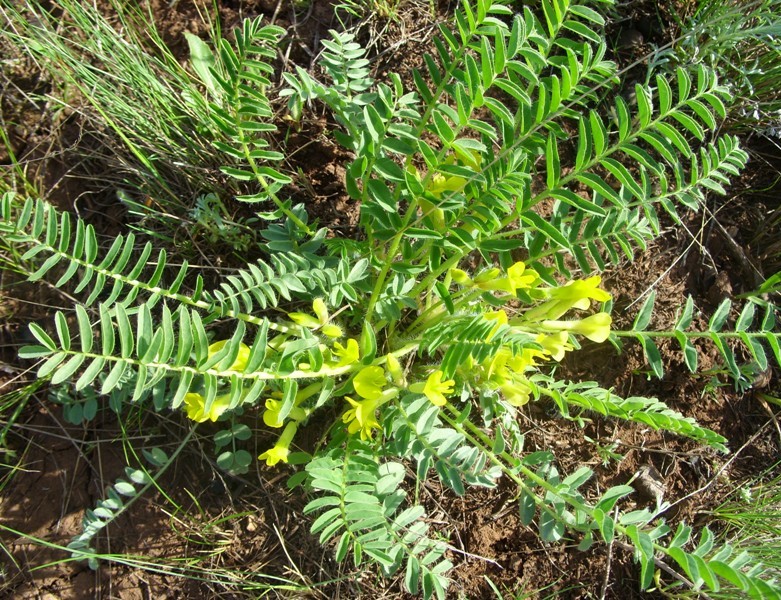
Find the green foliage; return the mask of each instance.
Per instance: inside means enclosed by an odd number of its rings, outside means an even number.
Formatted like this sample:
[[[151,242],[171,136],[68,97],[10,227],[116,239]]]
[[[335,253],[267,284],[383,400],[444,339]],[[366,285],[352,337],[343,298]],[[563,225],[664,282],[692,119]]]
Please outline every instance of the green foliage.
[[[73,0],[59,3],[63,20],[36,0],[23,7],[5,0],[0,5],[3,38],[36,61],[53,78],[67,88],[61,94],[72,107],[92,123],[94,132],[112,131],[117,140],[105,138],[107,170],[115,169],[119,178],[109,183],[117,189],[117,195],[143,222],[148,231],[159,225],[171,231],[185,219],[206,227],[211,235],[226,243],[248,243],[237,232],[246,224],[236,223],[222,230],[213,222],[228,219],[221,201],[230,193],[245,201],[255,203],[271,200],[277,209],[263,215],[273,219],[285,214],[296,220],[287,201],[280,200],[275,193],[292,179],[272,166],[285,156],[271,148],[267,137],[277,129],[271,122],[272,111],[266,92],[273,69],[269,62],[275,55],[275,46],[285,30],[275,26],[263,25],[259,19],[245,21],[235,35],[235,47],[219,36],[216,27],[216,53],[201,39],[187,33],[193,75],[185,70],[164,43],[143,9],[112,0],[112,11],[122,27],[124,37],[116,33],[115,24],[95,7]],[[204,224],[204,202],[193,205],[181,198],[214,198],[211,208],[218,208]],[[234,183],[214,174],[220,168]]]
[[[182,305],[205,310],[207,322],[219,316],[229,316],[257,324],[262,321],[250,314],[257,308],[276,307],[280,299],[309,298],[318,294],[328,294],[335,305],[345,298],[356,298],[355,283],[365,277],[367,264],[364,259],[351,264],[345,261],[329,261],[337,267],[326,267],[326,259],[313,257],[312,262],[299,254],[278,253],[272,256],[271,264],[259,261],[232,275],[215,290],[207,291],[200,276],[195,277],[193,292],[180,293],[191,269],[186,261],[163,284],[163,277],[167,272],[167,253],[163,250],[158,251],[155,261],[149,261],[154,250],[151,242],[145,242],[139,254],[134,233],[115,237],[109,249],[99,257],[100,248],[95,229],[81,220],[73,221],[69,213],[60,213],[50,204],[29,199],[20,205],[14,193],[5,193],[0,202],[0,233],[10,242],[31,247],[20,259],[29,260],[41,253],[50,255],[30,276],[30,280],[39,280],[61,263],[68,264],[54,284],[58,287],[77,281],[73,291],[76,295],[91,290],[83,304],[90,306],[99,301],[108,307],[118,303],[128,307],[142,294],[148,297],[144,302],[152,309],[162,298]]]
[[[622,332],[617,335],[636,337],[642,346],[647,360],[654,374],[661,379],[664,373],[662,358],[654,339],[675,338],[681,349],[685,363],[691,372],[697,372],[698,352],[693,342],[699,339],[709,340],[717,349],[737,387],[749,387],[752,383],[746,380],[745,370],[739,366],[731,343],[739,345],[759,371],[765,371],[770,365],[767,348],[769,348],[777,364],[781,365],[781,333],[777,332],[776,319],[777,307],[765,302],[761,304],[752,300],[745,303],[736,318],[733,331],[724,331],[733,309],[732,300],[724,299],[711,316],[706,331],[689,331],[695,315],[694,299],[689,297],[677,319],[672,331],[647,331],[653,310],[655,295],[653,291],[641,307],[630,332]]]
[[[712,0],[698,0],[694,5],[692,14],[681,21],[682,33],[671,50],[665,54],[667,58],[684,65],[699,62],[709,65],[726,81],[730,82],[733,89],[735,106],[731,113],[730,125],[733,130],[754,130],[776,138],[781,132],[781,96],[779,92],[781,74],[779,34],[781,30],[781,3],[777,0],[754,0],[743,5]]]
[[[233,425],[228,429],[223,429],[214,435],[215,453],[219,453],[216,460],[218,466],[224,471],[232,475],[238,475],[247,473],[253,460],[251,455],[246,449],[237,449],[237,443],[251,439],[252,433],[247,425],[238,423]]]
[[[715,545],[719,546],[726,541],[739,553],[748,552],[752,558],[752,565],[761,560],[765,572],[774,574],[777,580],[781,567],[779,525],[777,515],[777,509],[781,494],[779,486],[778,463],[765,472],[752,477],[749,481],[737,482],[727,500],[713,510],[713,516],[724,526]]]
[[[71,316],[59,311],[51,324],[31,327],[38,344],[22,348],[22,357],[42,360],[37,374],[56,385],[166,410],[183,410],[192,421],[224,423],[214,439],[218,465],[233,475],[247,471],[249,430],[235,419],[246,411],[262,410],[266,427],[280,431],[276,444],[258,457],[269,465],[308,462],[292,483],[306,482],[316,497],[306,506],[322,544],[334,543],[337,559],[376,563],[388,575],[403,570],[407,589],[429,598],[447,593],[447,541],[430,532],[423,507],[407,498],[405,460],[414,463],[418,482],[433,476],[460,495],[473,486],[494,486],[501,475],[517,485],[521,520],[536,524],[543,541],[577,539],[582,549],[616,539],[635,548],[643,590],[651,585],[659,555],[669,557],[696,585],[718,590],[719,578],[762,591],[761,577],[705,542],[689,553],[685,534],[673,536],[660,515],[666,506],[623,512],[622,501],[633,488],[621,484],[599,494],[589,488],[590,468],[562,475],[548,449],[525,449],[515,416],[527,402],[551,403],[567,418],[583,422],[589,413],[637,422],[725,450],[727,440],[653,398],[621,398],[591,382],[569,382],[553,376],[551,366],[586,339],[601,344],[611,336],[637,338],[643,345],[653,370],[662,376],[662,363],[654,337],[677,337],[691,368],[696,356],[691,339],[710,338],[733,369],[727,341],[731,335],[745,344],[758,364],[768,364],[765,342],[779,358],[772,306],[757,327],[753,303],[742,310],[733,333],[723,331],[731,306],[720,306],[703,332],[690,331],[694,305],[689,301],[673,331],[649,332],[654,296],[642,307],[631,332],[611,331],[610,295],[599,287],[600,276],[574,277],[574,264],[587,275],[628,258],[659,234],[661,210],[678,220],[682,211],[699,210],[707,193],[720,193],[748,158],[734,137],[711,137],[727,110],[728,91],[705,65],[654,77],[654,86],[636,86],[636,108],[619,98],[606,107],[601,90],[617,83],[616,66],[606,58],[602,17],[585,3],[543,0],[540,14],[489,0],[462,3],[452,26],[442,25],[424,70],[414,72],[411,89],[394,73],[383,83],[372,79],[365,51],[351,34],[332,31],[321,59],[325,83],[301,69],[283,74],[291,119],[301,121],[312,103],[323,103],[339,127],[332,136],[352,153],[345,175],[346,192],[360,204],[361,238],[348,241],[311,228],[305,210],[285,198],[284,152],[272,150],[268,75],[279,28],[247,20],[236,33],[235,45],[220,39],[216,51],[190,37],[193,66],[207,90],[211,141],[225,159],[221,171],[255,189],[238,200],[276,206],[258,217],[276,221],[261,233],[271,257],[224,276],[213,290],[187,262],[172,269],[165,252],[128,234],[103,249],[93,228],[43,202],[6,194],[0,204],[0,235],[38,265],[31,279],[50,278],[80,299]],[[295,435],[314,415],[337,417],[312,458],[292,451]],[[87,534],[104,521],[100,515],[88,522]]]
[[[722,436],[697,424],[693,419],[671,409],[654,398],[634,397],[623,399],[591,382],[585,383],[564,385],[544,375],[534,377],[531,381],[540,386],[538,390],[553,400],[565,418],[582,419],[582,411],[590,411],[602,415],[645,424],[656,430],[667,430],[699,441],[723,452],[727,452],[726,439]],[[572,417],[570,410],[578,409],[578,416]]]
[[[772,582],[768,583],[761,578],[762,565],[758,564],[749,565],[753,561],[747,552],[736,553],[730,544],[715,546],[715,536],[707,527],[702,530],[699,541],[689,553],[682,549],[691,543],[692,529],[682,523],[676,531],[670,544],[665,553],[677,563],[681,569],[694,584],[694,589],[699,589],[704,586],[716,592],[721,588],[720,579],[724,580],[751,598],[779,598],[779,589]]]
[[[0,416],[4,422],[0,432],[0,450],[6,455],[6,466],[10,469],[0,477],[0,490],[3,490],[14,475],[17,463],[21,466],[22,455],[15,449],[13,444],[9,442],[17,424],[24,414],[24,410],[33,398],[35,393],[46,383],[39,379],[35,379],[13,391],[5,391],[0,397]]]
[[[95,537],[106,527],[123,513],[149,488],[154,484],[154,480],[149,470],[142,468],[135,469],[128,466],[125,470],[126,478],[120,478],[110,487],[106,489],[106,497],[99,502],[95,508],[85,512],[82,525],[82,532],[74,538],[68,545],[73,557],[80,559],[86,559],[91,568],[96,569],[98,565],[95,548],[91,546]],[[171,463],[171,459],[160,448],[152,448],[144,451],[144,456],[156,472],[156,476],[160,476]]]
[[[324,510],[312,524],[312,534],[319,534],[319,542],[325,543],[338,536],[336,544],[336,559],[342,562],[351,552],[355,566],[362,564],[364,554],[379,564],[387,575],[392,575],[403,566],[405,586],[410,593],[418,593],[422,587],[423,596],[443,598],[449,581],[443,574],[453,565],[443,557],[448,544],[429,537],[424,508],[417,504],[401,509],[405,502],[406,493],[399,488],[405,477],[405,467],[399,462],[385,462],[378,464],[371,448],[352,439],[344,449],[335,450],[310,462],[306,467],[311,486],[322,494],[305,507],[306,514]]]
[[[478,446],[472,446],[466,442],[464,435],[455,429],[443,426],[438,409],[425,397],[409,395],[402,399],[386,418],[390,425],[388,436],[390,446],[396,455],[414,460],[417,465],[417,477],[420,482],[425,481],[431,469],[434,469],[440,481],[460,495],[465,494],[465,484],[487,487],[494,487],[502,471],[489,463],[488,454]],[[497,438],[499,447],[503,444],[502,438]]]

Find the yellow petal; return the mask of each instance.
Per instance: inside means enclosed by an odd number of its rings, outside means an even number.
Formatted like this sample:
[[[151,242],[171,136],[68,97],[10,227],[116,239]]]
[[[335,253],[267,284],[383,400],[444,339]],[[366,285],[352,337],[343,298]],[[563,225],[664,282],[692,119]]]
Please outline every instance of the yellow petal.
[[[454,380],[441,381],[444,374],[441,370],[437,370],[429,376],[423,390],[424,395],[436,406],[444,406],[447,401],[445,394],[452,394],[454,390]]]
[[[349,338],[345,347],[339,342],[334,342],[334,353],[339,359],[339,360],[335,367],[351,365],[358,362],[360,356],[360,352],[358,343],[354,338]]]
[[[267,466],[273,466],[281,462],[288,463],[289,449],[281,446],[274,446],[274,447],[261,454],[258,458],[266,461]]]
[[[561,361],[564,357],[566,352],[574,348],[569,342],[569,335],[564,331],[548,334],[540,334],[535,341],[542,346],[544,351],[556,361]]]
[[[240,372],[244,371],[248,362],[250,352],[250,348],[244,344],[240,343],[237,355],[233,363],[228,367],[227,371],[236,371]],[[228,344],[230,340],[221,340],[210,345],[208,349],[208,357],[211,357],[224,348],[226,344]]]
[[[204,412],[205,399],[201,394],[195,393],[187,393],[184,398],[183,402],[188,418],[196,422],[200,423],[208,420],[208,416]]]
[[[286,425],[284,430],[274,447],[261,454],[258,458],[266,461],[267,466],[273,466],[280,462],[288,463],[289,447],[298,428],[298,423],[292,421]]]
[[[216,422],[220,416],[228,410],[230,403],[230,394],[223,394],[225,395],[218,396],[214,399],[208,413],[208,417],[212,422]]]
[[[523,382],[517,380],[506,384],[500,387],[503,395],[508,403],[514,406],[519,407],[525,405],[530,399],[531,388]]]
[[[357,394],[363,398],[368,399],[375,399],[381,395],[382,389],[386,383],[384,370],[378,366],[369,366],[364,368],[357,374],[353,380],[353,385]]]
[[[318,298],[313,301],[313,309],[320,323],[323,324],[327,322],[329,318],[329,314],[325,302],[320,298]]]
[[[579,325],[573,331],[586,337],[593,342],[600,343],[604,342],[610,336],[610,327],[612,323],[612,318],[608,313],[601,312],[580,320]]]

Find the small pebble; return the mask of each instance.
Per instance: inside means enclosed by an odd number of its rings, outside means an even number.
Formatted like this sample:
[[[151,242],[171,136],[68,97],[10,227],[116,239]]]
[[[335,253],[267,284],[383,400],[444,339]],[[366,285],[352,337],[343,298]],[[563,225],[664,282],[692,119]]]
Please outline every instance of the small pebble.
[[[619,36],[618,43],[619,48],[624,49],[636,49],[644,43],[644,37],[642,33],[635,29],[631,28],[622,30]]]
[[[648,498],[652,498],[656,501],[657,506],[661,504],[666,488],[663,476],[658,471],[653,465],[647,464],[643,464],[638,470],[634,478],[634,486],[637,491]]]

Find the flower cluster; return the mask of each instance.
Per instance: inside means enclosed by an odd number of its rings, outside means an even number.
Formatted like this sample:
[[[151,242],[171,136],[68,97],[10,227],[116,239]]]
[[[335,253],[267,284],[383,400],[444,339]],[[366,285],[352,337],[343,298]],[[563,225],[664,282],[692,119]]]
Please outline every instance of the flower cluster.
[[[578,319],[561,319],[570,310],[587,310],[593,301],[606,302],[611,296],[599,287],[601,280],[596,276],[555,287],[546,287],[538,272],[517,261],[506,270],[491,268],[472,276],[459,269],[450,269],[450,279],[461,287],[468,304],[488,292],[512,302],[513,316],[508,316],[509,308],[483,312],[482,317],[493,325],[485,341],[512,339],[513,343],[504,343],[490,356],[479,361],[470,358],[456,370],[454,378],[448,378],[442,369],[434,369],[421,379],[410,384],[398,358],[416,347],[390,353],[368,365],[361,365],[361,350],[357,339],[346,338],[341,327],[333,323],[324,301],[318,298],[312,304],[313,315],[299,312],[288,313],[294,326],[267,342],[269,352],[283,352],[305,330],[322,334],[318,342],[321,355],[316,367],[300,361],[295,367],[317,381],[297,391],[293,398],[275,390],[264,402],[263,421],[267,427],[283,430],[275,445],[258,456],[270,466],[288,461],[291,445],[298,429],[321,402],[307,403],[313,396],[322,396],[325,378],[348,374],[354,394],[344,396],[347,407],[340,417],[350,434],[369,441],[382,426],[380,416],[383,405],[395,399],[404,390],[425,396],[434,406],[443,407],[462,385],[500,394],[508,404],[518,407],[527,403],[536,391],[528,376],[545,360],[561,361],[574,346],[572,335],[580,335],[596,342],[604,342],[610,335],[611,317],[603,311]],[[188,416],[196,422],[217,421],[231,409],[231,394],[216,395],[208,405],[202,394],[191,392],[184,397],[184,406]],[[207,362],[216,363],[223,372],[243,373],[249,363],[250,349],[243,344],[227,352],[228,341],[220,341],[209,346]],[[441,182],[435,175],[428,191],[435,195],[462,185],[454,177]]]
[[[546,352],[530,348],[525,348],[520,356],[512,354],[508,349],[502,348],[493,359],[487,360],[475,370],[484,377],[484,387],[490,390],[499,390],[507,402],[514,406],[522,406],[528,402],[532,391],[532,387],[525,375],[526,371],[535,367],[538,359],[545,358]]]
[[[610,294],[599,287],[601,277],[593,276],[583,280],[574,280],[562,286],[542,288],[542,281],[535,270],[527,268],[524,262],[519,261],[512,265],[504,275],[498,267],[489,269],[472,278],[465,272],[459,269],[451,269],[450,273],[454,282],[465,288],[474,288],[484,291],[500,291],[516,297],[522,289],[539,301],[537,305],[525,310],[509,324],[520,331],[537,332],[543,334],[536,340],[557,360],[561,360],[563,352],[573,347],[567,347],[565,331],[581,335],[599,344],[609,337],[612,320],[607,313],[601,312],[582,319],[570,321],[559,320],[561,316],[573,309],[584,310],[590,308],[592,300],[605,302],[611,299]],[[499,313],[486,313],[486,318],[496,319],[498,323],[507,323],[506,314],[501,310]]]
[[[577,320],[560,320],[559,318],[572,309],[585,310],[591,307],[591,301],[605,302],[611,299],[610,294],[598,287],[601,282],[600,276],[593,276],[583,280],[574,280],[563,286],[540,290],[544,300],[536,306],[523,312],[521,316],[510,323],[523,331],[539,332],[543,337],[538,340],[546,348],[545,341],[550,346],[551,342],[548,338],[555,336],[555,342],[559,347],[559,351],[551,353],[556,360],[561,360],[567,332],[578,334],[598,343],[604,342],[609,337],[612,320],[609,314],[602,312]]]
[[[344,337],[343,328],[334,324],[323,299],[314,299],[312,307],[314,315],[298,312],[289,313],[290,319],[297,325],[312,331],[322,333],[327,343],[321,343],[319,348],[323,356],[323,364],[316,371],[309,363],[299,363],[298,368],[303,371],[312,371],[313,375],[320,373],[326,373],[358,364],[360,360],[360,350],[358,342],[352,338],[348,338],[344,344],[337,340]],[[273,428],[284,428],[275,446],[260,455],[259,459],[271,466],[280,462],[287,462],[290,446],[300,424],[308,418],[312,409],[304,406],[307,400],[321,391],[323,385],[322,381],[318,381],[298,391],[291,406],[283,403],[282,394],[277,392],[265,401],[263,419],[266,425]],[[361,429],[361,435],[371,437],[372,429],[379,426],[373,418],[374,408],[368,405],[354,408],[361,413],[357,420],[358,428],[352,427],[351,432]],[[290,334],[282,334],[268,344],[274,349],[280,352],[289,342]],[[362,371],[355,378],[354,386],[358,392],[359,387],[367,394],[365,385],[371,387],[372,383]],[[384,376],[380,385],[385,383]]]
[[[561,361],[567,352],[574,348],[570,338],[571,334],[581,335],[594,342],[603,342],[609,337],[612,320],[609,314],[601,312],[580,319],[562,320],[562,316],[573,309],[584,310],[590,308],[592,300],[603,302],[610,300],[610,294],[599,288],[601,277],[595,276],[582,280],[575,280],[559,287],[544,287],[538,273],[521,262],[517,262],[504,273],[498,268],[491,268],[473,277],[458,269],[450,270],[452,280],[463,288],[502,293],[520,298],[519,292],[524,291],[524,300],[536,302],[531,308],[519,310],[517,315],[510,319],[505,310],[484,313],[483,318],[496,323],[487,340],[493,339],[503,327],[513,334],[527,334],[530,343],[520,351],[502,347],[495,355],[479,364],[469,361],[458,370],[464,381],[487,391],[499,391],[508,403],[518,407],[528,402],[533,392],[533,387],[526,374],[536,369],[541,361],[552,360]],[[442,402],[438,396],[427,394],[434,403]]]
[[[544,300],[541,304],[526,311],[524,315],[526,320],[557,319],[571,309],[585,310],[589,308],[593,299],[599,302],[605,302],[611,299],[610,294],[598,287],[601,282],[601,276],[593,276],[583,280],[574,280],[562,286],[550,288],[543,290]]]
[[[360,370],[353,380],[353,386],[356,393],[363,400],[357,401],[350,397],[344,397],[351,407],[342,416],[343,422],[348,425],[348,434],[359,432],[362,439],[367,440],[372,438],[373,430],[382,428],[376,418],[376,411],[384,404],[398,396],[399,389],[395,387],[386,388],[387,382],[385,371],[381,366],[367,366]]]
[[[502,291],[511,295],[516,295],[519,290],[529,290],[537,287],[541,282],[539,275],[535,270],[527,268],[524,262],[519,261],[512,265],[503,277],[501,269],[492,268],[482,272],[472,279],[467,273],[459,269],[451,269],[450,273],[456,283],[464,287],[473,287],[485,291]]]

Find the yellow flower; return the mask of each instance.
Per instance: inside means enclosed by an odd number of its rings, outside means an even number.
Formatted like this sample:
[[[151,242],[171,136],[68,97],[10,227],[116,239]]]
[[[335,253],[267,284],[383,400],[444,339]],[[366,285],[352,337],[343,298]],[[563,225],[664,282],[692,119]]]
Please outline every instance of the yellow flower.
[[[206,400],[201,394],[195,393],[187,393],[184,398],[184,405],[188,418],[196,422],[201,423],[210,420],[215,423],[221,415],[227,410],[230,404],[230,394],[216,396],[208,412],[205,409]]]
[[[289,449],[281,446],[276,445],[260,455],[258,458],[266,461],[267,466],[273,466],[281,462],[288,463]]]
[[[344,397],[352,407],[345,412],[342,417],[343,422],[348,424],[348,433],[353,434],[360,431],[361,439],[365,440],[372,439],[373,429],[381,429],[380,424],[376,419],[375,412],[382,402],[382,398],[378,394],[378,397],[373,399],[366,399],[362,401],[356,401],[349,397]]]
[[[507,347],[501,347],[493,357],[484,361],[481,365],[486,379],[495,383],[502,383],[507,379],[513,378],[512,372],[520,375],[524,373],[528,368],[535,367],[537,359],[545,357],[545,352],[536,348],[524,348],[520,354],[513,354]]]
[[[519,289],[529,289],[539,283],[539,276],[537,272],[532,269],[526,269],[526,264],[520,261],[514,264],[507,270],[506,277],[500,277],[501,270],[497,268],[491,268],[475,277],[474,283],[479,288],[487,291],[490,290],[503,291],[509,294],[516,294]]]
[[[580,320],[579,324],[573,329],[574,332],[584,336],[590,340],[597,343],[601,343],[607,340],[610,334],[610,327],[612,323],[612,318],[608,313],[601,312]]]
[[[485,360],[481,365],[484,375],[487,380],[503,381],[506,376],[508,375],[506,367],[507,362],[511,357],[511,351],[502,346],[493,357]]]
[[[561,361],[564,357],[566,352],[572,350],[573,346],[569,342],[569,336],[564,330],[559,332],[548,334],[540,334],[535,341],[541,345],[545,353],[552,357],[556,362]]]
[[[435,173],[425,188],[435,196],[440,197],[446,192],[460,192],[465,188],[468,182],[465,178],[458,176],[444,176],[439,173]]]
[[[353,380],[353,385],[355,390],[358,395],[365,399],[377,399],[382,393],[382,389],[386,384],[385,374],[382,367],[376,366],[363,367]]]
[[[609,293],[603,290],[598,287],[601,282],[601,277],[596,275],[583,280],[575,280],[565,285],[551,290],[551,297],[556,299],[565,300],[573,300],[577,302],[587,299],[593,299],[599,301],[608,301],[611,297]],[[578,308],[587,308],[590,303],[583,303],[580,305],[574,305]]]
[[[518,407],[525,405],[530,400],[531,388],[522,378],[515,378],[500,386],[502,394],[507,402],[512,405]]]
[[[513,289],[513,293],[517,293],[517,289],[529,289],[539,282],[539,275],[534,269],[527,269],[525,263],[520,261],[512,265],[507,271],[508,279]]]
[[[288,463],[289,447],[294,437],[298,427],[297,421],[292,421],[287,424],[275,446],[260,455],[258,458],[266,461],[267,466],[273,466],[281,462]]]
[[[360,354],[358,342],[354,338],[349,338],[345,347],[339,342],[334,343],[334,353],[340,360],[333,366],[336,367],[347,366],[359,362]]]
[[[280,419],[280,415],[282,404],[281,400],[267,399],[265,403],[265,409],[263,416],[263,420],[266,425],[273,428],[280,428],[284,424],[284,420]],[[294,421],[300,421],[306,418],[307,414],[305,410],[297,406],[291,408],[287,417]]]
[[[234,371],[243,372],[247,365],[250,352],[250,348],[241,342],[239,345],[239,351],[234,361],[226,371]],[[211,344],[208,348],[208,357],[210,358],[223,349],[226,344],[229,343],[229,340],[223,340]]]
[[[554,329],[571,332],[582,335],[592,341],[599,343],[603,342],[610,336],[610,326],[613,320],[608,313],[601,312],[583,319],[571,321],[564,321],[546,320],[542,322],[542,326],[548,329]]]
[[[545,358],[545,351],[534,348],[524,348],[520,355],[515,355],[508,359],[507,364],[514,372],[521,374],[529,368],[535,367],[537,364],[537,359]]]
[[[548,290],[547,294],[550,300],[526,312],[524,316],[525,320],[552,319],[557,319],[572,308],[583,310],[588,309],[592,299],[601,302],[611,300],[611,295],[598,287],[601,282],[601,276],[593,276],[584,280],[575,280],[563,286]]]
[[[434,173],[430,178],[426,186],[426,190],[439,198],[445,192],[459,192],[463,190],[469,182],[466,178],[456,175],[444,175],[440,173]],[[478,151],[469,149],[464,150],[455,146],[453,148],[455,154],[448,154],[444,164],[451,165],[457,164],[467,166],[479,172],[482,161],[482,156]],[[417,170],[412,171],[417,177]]]
[[[437,370],[430,375],[425,383],[416,383],[409,387],[410,391],[417,393],[422,393],[436,406],[444,406],[447,401],[446,395],[451,395],[454,391],[454,380],[441,381],[444,374],[442,370]]]
[[[309,410],[300,408],[300,404],[321,390],[322,386],[322,382],[316,382],[302,389],[296,394],[293,406],[287,416],[290,419],[299,422],[307,418],[310,412]],[[280,399],[282,396],[280,392],[275,392],[276,399],[274,398],[267,399],[265,403],[265,410],[263,416],[264,423],[268,426],[274,428],[282,427],[284,423],[284,419],[280,418],[282,403]]]

